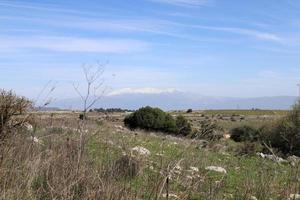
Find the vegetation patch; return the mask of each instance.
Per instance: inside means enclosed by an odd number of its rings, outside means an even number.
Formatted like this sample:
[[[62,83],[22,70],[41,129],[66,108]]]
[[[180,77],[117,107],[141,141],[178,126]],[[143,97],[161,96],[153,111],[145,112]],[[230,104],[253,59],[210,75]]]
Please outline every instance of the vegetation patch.
[[[175,119],[169,114],[158,108],[153,108],[148,106],[142,108],[131,114],[124,119],[124,122],[126,126],[132,129],[141,128],[139,129],[144,129],[148,131],[158,131],[173,134],[186,136],[190,134],[192,130],[191,126],[187,119],[180,115]]]

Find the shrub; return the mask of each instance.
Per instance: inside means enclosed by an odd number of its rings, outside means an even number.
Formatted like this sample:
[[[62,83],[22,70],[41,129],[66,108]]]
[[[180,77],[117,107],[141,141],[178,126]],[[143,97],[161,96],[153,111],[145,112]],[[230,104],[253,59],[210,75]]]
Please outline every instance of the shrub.
[[[132,129],[139,128],[147,130],[158,131],[160,131],[170,133],[177,133],[178,131],[175,120],[172,116],[158,108],[153,108],[148,106],[146,107],[140,108],[139,110],[129,115],[125,118],[124,122],[126,126]]]
[[[206,120],[208,119],[199,122],[199,128],[194,131],[191,135],[192,138],[207,140],[208,140],[212,141],[221,139],[223,136],[222,129],[216,123],[211,120]]]
[[[192,131],[192,129],[191,125],[185,117],[181,115],[179,115],[176,119],[176,125],[178,129],[178,134],[185,136],[189,135]]]
[[[25,119],[20,119],[16,118],[16,116],[24,114],[32,105],[32,104],[29,100],[24,97],[20,97],[15,94],[11,91],[0,90],[0,140],[2,140],[9,136],[13,129],[25,123]]]
[[[178,132],[178,127],[176,126],[176,122],[172,116],[168,114],[167,115],[166,113],[165,118],[163,125],[164,123],[164,127],[161,131],[169,133],[172,133],[177,134]]]
[[[283,153],[286,154],[290,154],[298,156],[300,156],[300,101],[295,104],[293,108],[288,114],[286,117],[280,120],[275,124],[274,124],[266,130],[266,142],[272,147],[277,149]]]
[[[236,142],[242,142],[246,141],[251,142],[257,141],[259,138],[259,131],[256,129],[252,127],[247,125],[245,125],[238,127],[234,128],[230,131],[231,135],[231,139],[232,139]]]
[[[187,112],[188,113],[192,113],[194,111],[192,109],[188,109]]]

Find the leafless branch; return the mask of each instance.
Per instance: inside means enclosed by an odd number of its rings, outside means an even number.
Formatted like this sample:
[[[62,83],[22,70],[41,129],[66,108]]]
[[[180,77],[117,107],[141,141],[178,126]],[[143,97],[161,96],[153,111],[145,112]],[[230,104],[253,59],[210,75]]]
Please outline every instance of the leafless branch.
[[[101,64],[101,63],[97,61],[96,66],[92,65],[83,64],[82,67],[85,80],[86,84],[84,92],[81,92],[79,88],[79,84],[74,84],[73,82],[73,86],[76,92],[80,97],[83,103],[83,114],[85,118],[87,111],[97,103],[103,96],[107,90],[107,89],[104,85],[105,81],[103,77],[103,76],[105,69],[105,65],[107,64]]]

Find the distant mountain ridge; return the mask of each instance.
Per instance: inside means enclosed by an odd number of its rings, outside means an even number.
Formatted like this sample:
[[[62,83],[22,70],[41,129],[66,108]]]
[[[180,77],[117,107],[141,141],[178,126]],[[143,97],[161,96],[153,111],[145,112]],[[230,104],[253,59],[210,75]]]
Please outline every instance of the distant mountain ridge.
[[[124,93],[120,94],[104,96],[101,100],[94,105],[93,108],[112,108],[133,109],[137,109],[147,105],[161,108],[165,110],[179,110],[192,108],[193,109],[250,109],[254,108],[261,109],[290,109],[292,105],[297,101],[297,97],[291,96],[258,97],[248,98],[222,97],[217,97],[197,95],[190,93],[181,92],[177,91],[168,92],[154,93],[132,93],[128,94]],[[72,98],[70,99],[63,99],[55,102],[50,106],[58,107],[62,109],[82,109],[82,102],[80,98]]]

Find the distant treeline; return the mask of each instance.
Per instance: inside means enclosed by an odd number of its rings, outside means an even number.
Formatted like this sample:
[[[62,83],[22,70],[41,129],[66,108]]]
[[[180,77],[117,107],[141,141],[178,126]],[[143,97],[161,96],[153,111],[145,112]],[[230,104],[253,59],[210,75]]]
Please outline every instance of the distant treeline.
[[[126,109],[116,108],[106,108],[108,109],[102,108],[96,108],[94,109],[90,109],[90,112],[95,112],[104,113],[119,112],[134,112],[135,110]]]

